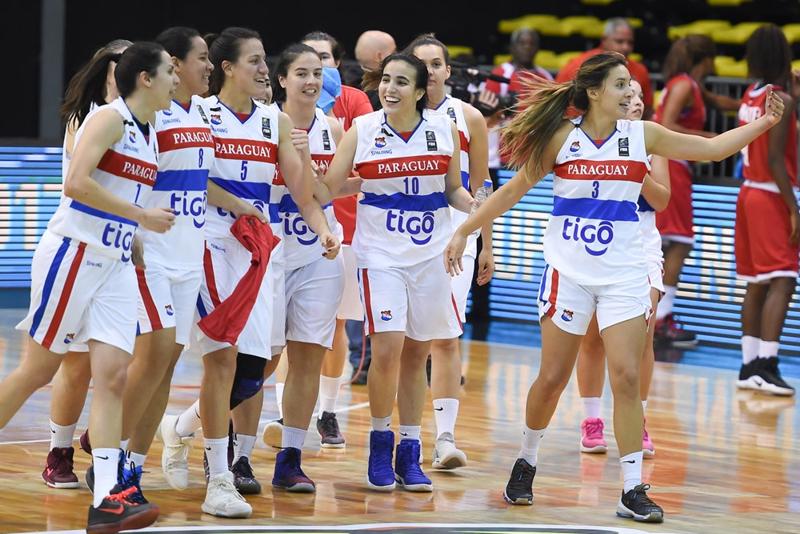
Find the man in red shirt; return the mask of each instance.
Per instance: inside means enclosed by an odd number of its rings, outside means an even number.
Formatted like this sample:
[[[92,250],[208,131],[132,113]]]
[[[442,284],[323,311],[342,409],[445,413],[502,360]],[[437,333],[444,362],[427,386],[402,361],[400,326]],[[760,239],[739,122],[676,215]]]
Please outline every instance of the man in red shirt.
[[[604,51],[614,51],[623,54],[628,60],[628,68],[632,77],[639,81],[643,91],[645,109],[643,119],[650,119],[653,114],[653,92],[650,78],[647,69],[643,64],[629,58],[633,50],[634,38],[633,28],[626,19],[619,17],[609,19],[606,23],[599,47],[587,51],[571,60],[561,69],[556,77],[556,82],[564,82],[572,80],[575,76],[580,66],[586,59]]]

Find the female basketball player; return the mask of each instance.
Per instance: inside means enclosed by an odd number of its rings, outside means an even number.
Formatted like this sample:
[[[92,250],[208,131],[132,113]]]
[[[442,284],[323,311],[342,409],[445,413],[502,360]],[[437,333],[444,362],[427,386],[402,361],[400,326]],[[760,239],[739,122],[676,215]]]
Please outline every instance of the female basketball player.
[[[642,521],[663,522],[663,510],[647,496],[648,485],[641,484],[643,419],[639,382],[640,368],[651,304],[646,260],[638,227],[637,200],[649,168],[648,153],[673,158],[718,160],[727,157],[779,122],[784,110],[780,96],[771,94],[763,118],[710,139],[677,133],[651,121],[625,121],[633,94],[625,58],[616,52],[604,52],[584,61],[573,81],[564,83],[533,82],[523,110],[504,129],[503,138],[513,164],[522,168],[456,231],[444,254],[445,270],[455,275],[462,270],[461,259],[469,234],[513,207],[531,187],[549,172],[554,173],[554,207],[543,239],[546,264],[538,297],[542,332],[542,358],[539,374],[528,393],[523,443],[503,496],[510,504],[533,504],[532,482],[536,471],[539,445],[571,374],[581,340],[595,311],[606,348],[611,386],[614,397],[614,424],[624,482],[616,514]],[[585,114],[573,120],[562,119],[570,104]]]
[[[175,215],[169,207],[139,208],[151,192],[157,173],[157,141],[148,121],[157,110],[167,109],[178,82],[169,56],[159,44],[142,42],[131,45],[120,57],[114,74],[120,98],[89,113],[76,135],[74,152],[64,184],[62,200],[40,242],[33,260],[31,310],[17,328],[29,331],[31,339],[26,360],[0,384],[0,428],[4,425],[34,391],[51,380],[72,340],[88,341],[94,388],[90,418],[95,471],[94,504],[89,510],[87,532],[112,532],[151,525],[159,514],[152,504],[129,501],[133,488],[123,491],[117,486],[122,409],[122,395],[136,331],[136,275],[131,260],[133,238],[138,225],[161,234],[174,226]]]
[[[419,467],[419,440],[426,385],[425,367],[432,339],[452,339],[462,332],[448,279],[439,275],[434,265],[451,230],[449,204],[466,213],[473,199],[461,184],[458,133],[455,125],[447,116],[426,112],[428,76],[426,65],[412,54],[393,54],[385,59],[380,70],[374,70],[367,81],[371,89],[377,86],[383,109],[358,118],[345,136],[320,188],[320,199],[352,194],[359,185],[364,197],[358,204],[358,222],[352,246],[357,256],[366,321],[365,327],[372,341],[372,361],[369,371],[368,386],[373,430],[371,434],[367,486],[378,491],[392,491],[396,482],[409,491],[432,491],[432,484]],[[394,432],[390,429],[395,396],[398,400],[401,440],[397,447],[397,459],[393,469]],[[354,166],[361,179],[346,180]]]

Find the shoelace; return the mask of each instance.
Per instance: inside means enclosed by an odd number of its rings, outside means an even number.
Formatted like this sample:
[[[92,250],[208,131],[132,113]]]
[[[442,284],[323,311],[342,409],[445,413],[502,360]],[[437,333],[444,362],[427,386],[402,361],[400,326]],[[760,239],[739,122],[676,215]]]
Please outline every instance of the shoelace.
[[[135,464],[131,463],[131,471],[123,471],[123,483],[126,489],[134,490],[129,494],[130,501],[136,504],[146,504],[147,502],[143,495],[140,485],[140,474],[137,470]]]
[[[246,457],[241,457],[238,461],[234,463],[232,470],[236,475],[242,478],[248,478],[252,479],[256,477],[254,477],[254,473],[250,464]]]
[[[633,499],[639,499],[641,505],[646,506],[658,506],[648,497],[646,493],[651,487],[649,484],[641,484],[643,485],[636,486],[633,490]]]
[[[128,499],[136,490],[135,488],[131,487],[114,494],[111,494],[105,498],[110,501],[128,505],[134,505],[139,504]]]
[[[603,428],[603,422],[599,421],[586,422],[586,435],[598,434],[602,432]]]
[[[327,435],[332,435],[337,436],[339,433],[339,429],[335,414],[331,414],[330,416],[324,416],[321,420],[321,425],[323,432]]]
[[[219,490],[229,494],[233,494],[236,498],[242,501],[246,501],[245,500],[238,491],[232,481],[231,481],[226,478],[222,478],[218,480],[217,479],[216,483]]]
[[[514,465],[508,486],[512,489],[527,492],[530,488],[533,475],[533,470],[527,462],[522,462]]]

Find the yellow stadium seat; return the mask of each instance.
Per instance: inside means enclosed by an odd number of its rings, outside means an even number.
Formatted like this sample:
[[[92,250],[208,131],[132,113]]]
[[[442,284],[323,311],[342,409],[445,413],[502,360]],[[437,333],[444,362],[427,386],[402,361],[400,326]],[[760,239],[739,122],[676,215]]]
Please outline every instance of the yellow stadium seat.
[[[655,90],[653,96],[653,106],[654,112],[657,110],[660,103],[662,92],[664,90]]]
[[[731,23],[726,20],[698,20],[687,24],[678,26],[673,26],[668,28],[668,39],[675,40],[684,37],[689,34],[696,34],[711,35],[712,32],[721,29],[731,27]]]
[[[548,69],[558,69],[558,55],[554,51],[548,50],[539,50],[534,60],[535,64],[543,68]]]
[[[530,28],[535,30],[540,33],[542,28],[552,25],[556,25],[559,21],[558,17],[551,15],[530,14],[513,19],[505,19],[498,22],[498,31],[502,34],[509,35],[518,29],[523,28]]]
[[[732,7],[739,6],[744,3],[752,1],[753,0],[707,0],[707,5],[715,7]]]
[[[792,61],[792,70],[799,71],[800,71],[800,59]]]
[[[736,60],[735,58],[728,56],[717,56],[714,61],[715,71],[718,76],[726,77],[747,78],[747,64],[745,60]]]
[[[581,33],[582,29],[590,26],[603,24],[601,20],[593,16],[568,16],[560,20],[555,24],[549,25],[538,30],[542,35],[564,37]]]
[[[617,0],[581,0],[581,3],[587,5],[608,5],[612,3]]]
[[[712,32],[710,36],[716,43],[727,44],[745,44],[754,31],[767,22],[742,22],[730,28],[723,28]]]
[[[562,53],[558,55],[557,64],[552,68],[560,69],[564,67],[570,60],[582,54],[582,51],[567,51]]]
[[[788,41],[790,45],[796,42],[800,41],[800,24],[796,23],[790,23],[782,26],[782,30]]]
[[[510,54],[499,54],[494,56],[493,60],[493,64],[496,66],[503,64],[501,63],[510,62],[513,58],[514,57]]]
[[[447,45],[447,49],[451,58],[462,54],[471,55],[474,53],[473,48],[469,46],[453,45]]]
[[[632,53],[627,57],[630,59],[637,62],[642,62],[643,58],[643,56],[641,54],[637,53]]]

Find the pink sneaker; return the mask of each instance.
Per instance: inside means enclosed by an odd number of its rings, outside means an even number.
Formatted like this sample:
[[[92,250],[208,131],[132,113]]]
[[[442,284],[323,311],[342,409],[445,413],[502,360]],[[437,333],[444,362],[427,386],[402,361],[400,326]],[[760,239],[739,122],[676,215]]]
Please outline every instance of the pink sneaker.
[[[655,453],[654,446],[645,427],[643,429],[643,440],[642,445],[644,458],[650,458],[654,457]],[[644,423],[646,426],[646,417]]]
[[[582,437],[580,451],[586,453],[603,454],[607,453],[608,448],[603,435],[604,424],[601,418],[586,418],[582,424]]]

